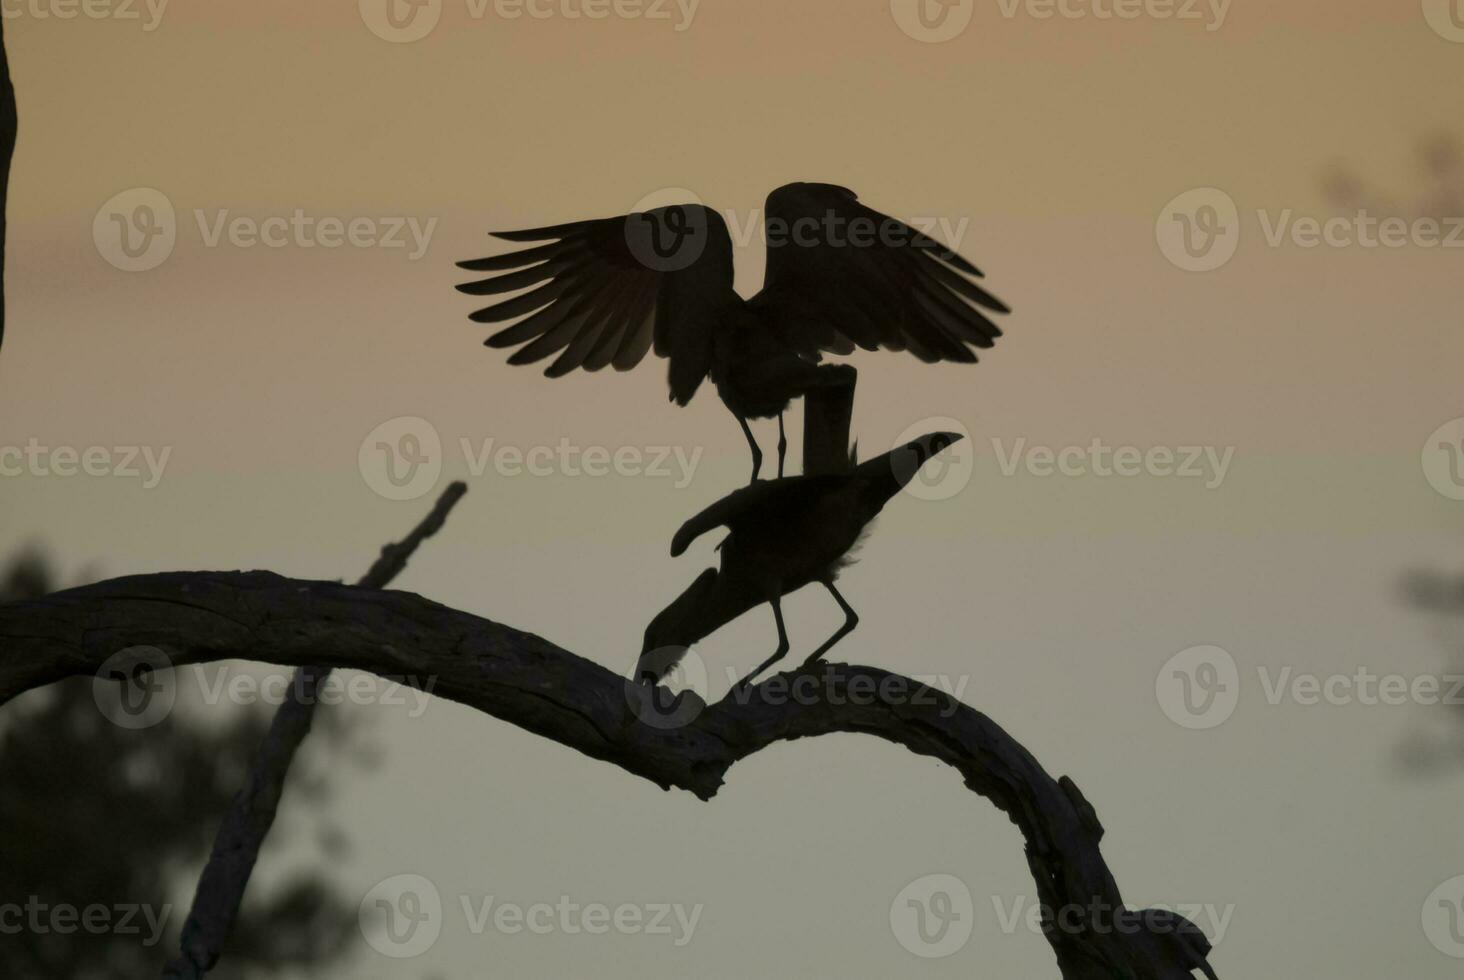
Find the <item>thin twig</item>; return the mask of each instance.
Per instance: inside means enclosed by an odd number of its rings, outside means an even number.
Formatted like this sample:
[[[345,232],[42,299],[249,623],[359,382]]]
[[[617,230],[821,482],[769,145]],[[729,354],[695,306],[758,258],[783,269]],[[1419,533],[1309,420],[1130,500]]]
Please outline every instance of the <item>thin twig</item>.
[[[234,799],[219,828],[208,863],[201,874],[190,913],[181,934],[179,955],[164,968],[163,980],[201,980],[217,962],[237,916],[262,845],[274,821],[291,764],[299,748],[311,728],[319,690],[331,672],[331,667],[300,666],[259,748],[247,782]],[[401,542],[384,546],[377,560],[357,586],[381,590],[403,569],[419,545],[442,528],[448,515],[467,490],[465,483],[455,482],[446,488],[429,515]]]

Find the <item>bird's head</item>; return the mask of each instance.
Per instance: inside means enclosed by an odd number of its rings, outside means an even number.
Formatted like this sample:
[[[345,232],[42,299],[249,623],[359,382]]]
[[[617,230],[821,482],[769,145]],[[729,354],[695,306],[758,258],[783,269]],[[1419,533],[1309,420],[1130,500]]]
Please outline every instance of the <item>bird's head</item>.
[[[708,617],[709,604],[716,590],[718,571],[709,567],[675,600],[654,618],[645,630],[642,649],[636,669],[635,678],[640,681],[659,682],[680,662],[689,647],[712,631]]]
[[[920,437],[892,451],[889,455],[891,473],[901,489],[910,482],[923,465],[963,439],[963,434],[948,432],[935,432]]]

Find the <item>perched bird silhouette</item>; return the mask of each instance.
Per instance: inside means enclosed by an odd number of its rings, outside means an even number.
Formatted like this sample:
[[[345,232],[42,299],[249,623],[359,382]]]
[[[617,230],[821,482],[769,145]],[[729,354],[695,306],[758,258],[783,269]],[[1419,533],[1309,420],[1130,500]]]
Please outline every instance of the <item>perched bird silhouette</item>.
[[[983,273],[966,259],[903,222],[866,207],[851,190],[829,184],[797,183],[778,188],[767,198],[764,220],[768,245],[764,288],[748,301],[734,291],[733,242],[719,213],[700,204],[677,204],[640,213],[495,235],[513,242],[547,242],[507,254],[457,263],[462,269],[495,274],[456,288],[473,296],[529,290],[470,314],[475,322],[498,323],[525,317],[488,338],[488,347],[522,346],[508,360],[523,365],[557,355],[544,374],[557,378],[577,368],[629,370],[651,350],[669,361],[670,400],[685,406],[707,376],[739,423],[753,454],[752,480],[761,472],[762,453],[747,420],[778,417],[778,476],[782,476],[787,446],[782,417],[791,400],[821,386],[853,385],[853,367],[820,364],[822,353],[850,354],[855,348],[905,350],[924,361],[976,362],[975,348],[991,348],[1001,331],[987,314],[1009,312],[1008,307],[974,282]]]
[[[771,606],[778,634],[777,650],[738,684],[745,684],[788,654],[790,647],[781,608],[781,598],[814,581],[826,588],[847,617],[843,625],[805,660],[805,666],[817,661],[857,626],[859,617],[834,584],[871,522],[927,461],[961,439],[958,434],[937,431],[839,474],[800,476],[757,482],[733,492],[686,522],[674,536],[670,554],[680,556],[697,537],[724,525],[731,533],[720,543],[720,569],[708,569],[647,626],[635,678],[652,684],[665,676],[685,654],[686,648],[763,602]]]

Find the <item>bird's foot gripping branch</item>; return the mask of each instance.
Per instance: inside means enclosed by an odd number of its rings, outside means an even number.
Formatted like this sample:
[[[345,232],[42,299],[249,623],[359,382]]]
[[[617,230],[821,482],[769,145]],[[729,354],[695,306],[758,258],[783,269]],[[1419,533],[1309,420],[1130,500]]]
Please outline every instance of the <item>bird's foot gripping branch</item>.
[[[774,699],[770,683],[701,710],[681,724],[666,724],[637,715],[638,694],[647,688],[530,634],[402,592],[289,579],[265,572],[188,572],[123,578],[0,607],[0,703],[67,676],[94,675],[120,650],[141,646],[157,648],[176,666],[229,659],[352,668],[390,678],[407,674],[433,677],[435,692],[654,782],[711,799],[734,763],[776,742],[837,732],[871,734],[952,766],[968,786],[1001,808],[1020,829],[1040,901],[1051,909],[1123,908],[1121,896],[1098,847],[1103,832],[1093,809],[1069,779],[1054,780],[1019,743],[979,711],[906,678],[901,681],[920,698]],[[1140,914],[1135,929],[1096,929],[1079,916],[1047,934],[1064,978],[1179,980],[1199,969],[1211,978],[1207,943],[1195,927],[1174,916]],[[872,667],[827,665],[839,684],[879,691],[895,675]]]

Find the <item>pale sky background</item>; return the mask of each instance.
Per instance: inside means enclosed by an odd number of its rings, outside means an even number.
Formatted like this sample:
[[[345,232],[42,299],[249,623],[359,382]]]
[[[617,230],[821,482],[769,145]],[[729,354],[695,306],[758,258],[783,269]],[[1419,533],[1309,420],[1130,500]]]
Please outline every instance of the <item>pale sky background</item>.
[[[888,213],[970,222],[959,245],[1013,309],[1005,339],[977,366],[927,367],[902,354],[862,355],[855,433],[875,453],[925,419],[955,417],[973,434],[974,473],[953,498],[893,500],[842,589],[864,618],[838,657],[966,683],[964,696],[1083,788],[1109,830],[1103,849],[1128,901],[1233,908],[1213,961],[1221,976],[1457,977],[1459,965],[1428,942],[1419,918],[1430,891],[1464,870],[1463,779],[1414,780],[1395,767],[1396,744],[1438,715],[1421,707],[1267,704],[1257,672],[1436,674],[1448,665],[1426,622],[1398,601],[1398,579],[1411,567],[1455,568],[1463,505],[1430,489],[1419,455],[1430,432],[1463,413],[1459,250],[1267,247],[1256,213],[1330,216],[1321,178],[1340,163],[1398,199],[1420,189],[1416,142],[1460,127],[1464,47],[1436,34],[1416,2],[1234,0],[1223,22],[1003,17],[998,0],[978,0],[964,34],[932,45],[902,33],[886,0],[703,0],[685,31],[668,20],[470,17],[465,0],[446,0],[438,28],[412,44],[379,39],[352,2],[173,3],[152,32],[136,20],[38,19],[30,7],[5,24],[23,121],[11,186],[7,336],[0,358],[0,444],[169,449],[159,485],[121,477],[0,476],[0,556],[33,542],[54,552],[66,575],[260,567],[299,577],[355,577],[431,505],[377,496],[356,462],[365,435],[399,415],[428,419],[445,443],[444,480],[468,473],[458,442],[702,449],[690,486],[648,476],[476,476],[446,531],[421,551],[398,586],[543,635],[584,656],[629,671],[646,621],[714,557],[708,541],[679,561],[665,556],[677,524],[745,479],[746,444],[709,388],[683,411],[665,403],[664,365],[551,381],[484,348],[452,262],[493,252],[485,231],[622,213],[656,190],[678,186],[747,220],[770,189],[795,178],[842,182]],[[1014,827],[944,767],[853,735],[777,747],[739,765],[712,804],[655,787],[464,707],[434,700],[422,716],[374,705],[384,767],[348,777],[337,811],[356,848],[337,876],[352,896],[399,872],[427,876],[449,905],[441,939],[420,958],[387,960],[361,940],[339,977],[1006,977],[1056,976],[1045,939],[1001,930],[996,912],[1034,893]],[[703,903],[693,941],[677,950],[665,936],[471,935],[456,899],[486,894],[508,902]],[[207,247],[194,215],[290,215],[437,219],[427,253],[414,262],[401,250]],[[1225,481],[1003,476],[992,441],[1058,447],[1106,445],[1235,447]],[[1154,680],[1169,657],[1198,643],[1223,646],[1240,666],[1242,699],[1232,718],[1207,732],[1181,729],[1160,710]],[[959,876],[975,897],[976,935],[952,957],[917,960],[892,934],[889,907],[905,884],[931,872]],[[1198,186],[1225,190],[1241,211],[1240,250],[1222,269],[1189,274],[1165,261],[1154,223],[1172,197]],[[133,186],[159,189],[178,213],[177,249],[155,270],[119,272],[93,244],[92,220],[107,199]],[[752,666],[775,644],[770,616],[758,611],[703,645],[712,672]],[[786,604],[795,653],[818,644],[840,615],[813,590]],[[762,281],[757,241],[738,252],[739,285],[749,296]]]

